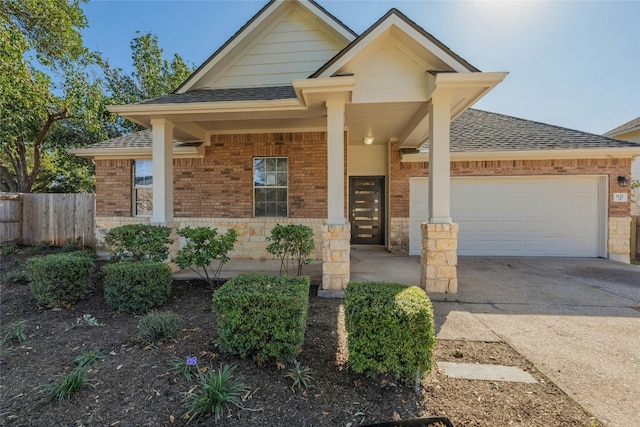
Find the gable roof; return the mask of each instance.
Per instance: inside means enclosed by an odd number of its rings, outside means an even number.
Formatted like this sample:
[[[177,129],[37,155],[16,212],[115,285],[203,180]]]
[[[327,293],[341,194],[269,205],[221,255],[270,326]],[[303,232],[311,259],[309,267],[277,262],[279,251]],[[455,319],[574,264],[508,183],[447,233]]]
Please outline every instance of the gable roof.
[[[313,0],[271,0],[221,46],[187,78],[173,93],[182,93],[189,90],[211,70],[216,64],[227,56],[231,56],[234,49],[253,33],[261,31],[261,25],[272,15],[276,15],[280,9],[296,4],[309,11],[323,22],[337,36],[343,40],[343,45],[347,44],[358,35],[342,22]]]
[[[634,119],[617,127],[603,134],[605,136],[613,137],[628,131],[636,130],[640,130],[640,117]]]
[[[392,8],[375,23],[353,41],[335,56],[309,77],[314,78],[322,76],[327,70],[333,67],[349,55],[358,49],[361,45],[366,44],[365,40],[371,36],[375,31],[383,26],[388,21],[395,17],[406,24],[444,53],[456,61],[470,72],[479,72],[480,70],[473,66],[417,24],[396,8]]]

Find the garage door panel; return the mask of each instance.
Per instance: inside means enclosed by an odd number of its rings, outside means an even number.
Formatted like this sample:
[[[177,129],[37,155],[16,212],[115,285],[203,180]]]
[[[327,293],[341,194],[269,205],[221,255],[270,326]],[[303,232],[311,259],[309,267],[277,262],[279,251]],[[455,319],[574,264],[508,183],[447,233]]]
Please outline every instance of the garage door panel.
[[[458,252],[462,255],[527,256],[580,256],[595,257],[601,254],[603,228],[600,213],[604,198],[599,197],[599,182],[604,178],[593,176],[565,176],[561,177],[480,177],[452,178],[451,213],[454,222],[459,224]],[[428,179],[421,178],[410,182],[410,254],[419,254],[421,248],[420,223],[426,221],[428,209]]]

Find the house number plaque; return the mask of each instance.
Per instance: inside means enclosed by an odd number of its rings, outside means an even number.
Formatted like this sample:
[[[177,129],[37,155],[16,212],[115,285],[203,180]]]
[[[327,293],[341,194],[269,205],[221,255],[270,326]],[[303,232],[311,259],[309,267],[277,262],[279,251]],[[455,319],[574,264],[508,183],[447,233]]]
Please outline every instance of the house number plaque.
[[[627,202],[628,199],[626,198],[628,197],[627,193],[614,193],[613,198],[613,202]]]

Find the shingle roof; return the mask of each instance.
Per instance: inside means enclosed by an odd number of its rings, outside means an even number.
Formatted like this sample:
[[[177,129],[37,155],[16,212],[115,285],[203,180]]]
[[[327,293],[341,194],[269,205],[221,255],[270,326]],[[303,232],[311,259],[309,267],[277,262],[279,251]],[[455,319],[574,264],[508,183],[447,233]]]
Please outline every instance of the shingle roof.
[[[117,149],[140,148],[150,148],[152,145],[152,130],[145,130],[137,132],[115,138],[99,142],[86,148],[97,149]],[[188,144],[184,144],[175,140],[173,142],[174,146],[190,145]]]
[[[526,150],[559,150],[576,149],[638,147],[638,144],[589,133],[485,111],[473,109],[469,109],[452,122],[451,129],[451,152],[503,151]]]
[[[513,117],[496,113],[473,109],[469,109],[451,123],[451,152],[472,152],[534,150],[560,150],[575,149],[640,147],[639,144],[537,122]],[[152,134],[150,129],[101,142],[88,147],[92,149],[145,148],[152,146]],[[174,146],[185,145],[174,140]]]
[[[611,130],[603,134],[605,136],[614,136],[625,131],[640,127],[640,117],[638,117]]]
[[[211,102],[240,101],[275,100],[296,98],[296,93],[292,86],[273,86],[271,87],[226,88],[218,89],[202,89],[194,90],[179,94],[171,94],[158,98],[142,102],[139,104],[161,104]]]

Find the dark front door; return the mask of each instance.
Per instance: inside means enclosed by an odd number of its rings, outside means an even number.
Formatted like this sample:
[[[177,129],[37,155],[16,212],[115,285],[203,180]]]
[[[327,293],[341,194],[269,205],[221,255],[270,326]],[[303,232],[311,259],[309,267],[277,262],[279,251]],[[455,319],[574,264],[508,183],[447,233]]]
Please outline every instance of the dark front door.
[[[350,177],[350,206],[351,240],[351,244],[378,245],[384,245],[384,208],[385,204],[384,197],[384,177]]]

